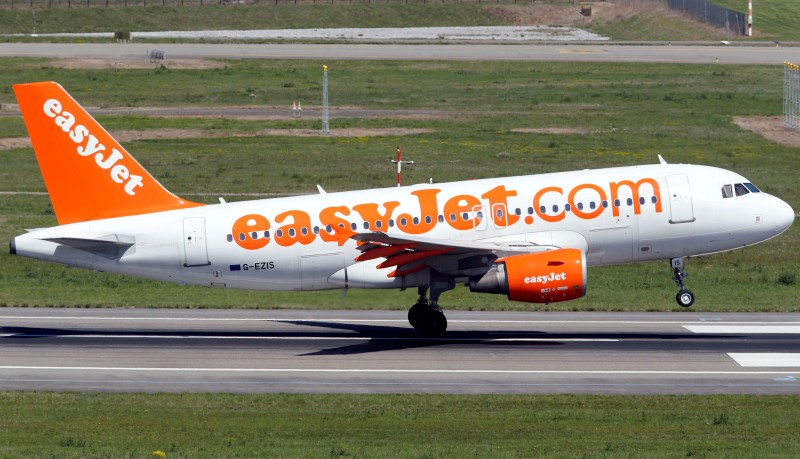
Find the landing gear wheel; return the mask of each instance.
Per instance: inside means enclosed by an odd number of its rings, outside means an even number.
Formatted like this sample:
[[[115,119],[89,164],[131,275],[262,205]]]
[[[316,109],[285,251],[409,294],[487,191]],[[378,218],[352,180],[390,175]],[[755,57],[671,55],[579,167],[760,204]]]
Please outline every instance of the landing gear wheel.
[[[428,303],[417,303],[409,309],[408,317],[409,323],[422,335],[426,337],[437,337],[442,335],[446,331],[447,325],[446,317],[440,309],[431,307]]]
[[[676,296],[676,302],[682,307],[687,308],[693,305],[695,301],[695,295],[689,290],[685,288],[684,279],[688,275],[684,270],[684,262],[683,258],[672,258],[670,261],[674,276],[673,279],[679,290]]]
[[[425,321],[426,312],[431,309],[427,303],[417,303],[411,307],[408,312],[408,321],[415,329],[419,330],[423,325]]]
[[[676,300],[679,305],[686,308],[692,306],[695,300],[695,295],[690,290],[684,289],[678,292],[676,296]]]

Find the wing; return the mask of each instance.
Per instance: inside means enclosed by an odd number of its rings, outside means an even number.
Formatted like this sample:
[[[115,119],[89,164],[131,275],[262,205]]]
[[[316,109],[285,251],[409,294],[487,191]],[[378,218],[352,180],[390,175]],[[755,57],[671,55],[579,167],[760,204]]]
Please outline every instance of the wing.
[[[388,277],[398,277],[416,272],[429,267],[443,274],[453,276],[471,276],[485,272],[496,259],[514,254],[542,252],[561,248],[555,245],[523,241],[461,241],[424,238],[411,235],[391,235],[381,232],[358,233],[351,237],[359,243],[357,248],[361,253],[354,261],[361,262],[383,258],[384,261],[375,266],[379,269],[395,267]]]

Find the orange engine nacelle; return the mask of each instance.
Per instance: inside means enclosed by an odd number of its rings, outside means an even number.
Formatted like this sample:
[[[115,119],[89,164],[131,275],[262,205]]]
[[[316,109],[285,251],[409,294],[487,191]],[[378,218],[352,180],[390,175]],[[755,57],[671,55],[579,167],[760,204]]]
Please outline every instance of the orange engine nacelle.
[[[566,301],[580,298],[585,295],[587,277],[585,255],[580,249],[558,249],[553,251],[516,255],[495,260],[494,265],[482,276],[471,279],[469,286],[471,291],[486,293],[505,293],[510,300],[523,302],[546,303]]]

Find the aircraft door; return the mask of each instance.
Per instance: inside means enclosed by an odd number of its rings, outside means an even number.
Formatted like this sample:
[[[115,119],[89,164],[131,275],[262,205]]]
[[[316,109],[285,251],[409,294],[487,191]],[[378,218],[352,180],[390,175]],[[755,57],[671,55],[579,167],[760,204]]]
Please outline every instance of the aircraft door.
[[[473,223],[476,230],[487,230],[487,216],[483,205],[473,207],[472,213]],[[457,217],[460,218],[460,216]]]
[[[497,203],[492,206],[492,219],[494,223],[495,228],[501,229],[507,227],[508,225],[507,209],[505,204]]]
[[[185,267],[205,266],[210,265],[208,258],[206,238],[205,222],[205,218],[201,217],[192,217],[183,220],[183,229],[185,256]]]
[[[670,223],[683,223],[695,221],[692,199],[689,181],[687,175],[667,175],[666,179],[668,187],[670,206]]]

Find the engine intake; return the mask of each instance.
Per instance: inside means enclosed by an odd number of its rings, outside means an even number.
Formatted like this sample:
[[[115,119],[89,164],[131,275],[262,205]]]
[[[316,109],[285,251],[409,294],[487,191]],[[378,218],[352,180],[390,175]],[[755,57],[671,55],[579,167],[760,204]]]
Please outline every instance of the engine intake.
[[[577,249],[558,249],[552,251],[528,254],[515,255],[498,259],[484,275],[470,279],[469,287],[472,292],[507,294],[508,298],[513,301],[536,303],[547,303],[567,301],[583,297],[586,292],[587,273],[584,251]]]

